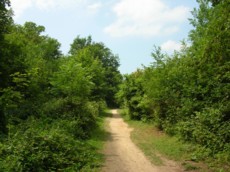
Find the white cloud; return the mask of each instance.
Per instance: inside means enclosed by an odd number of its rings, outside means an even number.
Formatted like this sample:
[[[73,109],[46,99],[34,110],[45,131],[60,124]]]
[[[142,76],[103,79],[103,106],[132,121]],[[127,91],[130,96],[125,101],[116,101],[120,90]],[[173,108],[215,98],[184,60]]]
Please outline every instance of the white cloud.
[[[41,10],[62,9],[79,6],[81,3],[81,5],[85,3],[88,0],[11,0],[11,4],[13,11],[14,9],[15,18],[19,18],[24,12],[26,10],[29,8],[33,7],[37,8]]]
[[[180,6],[173,8],[168,7],[162,0],[121,0],[114,6],[113,10],[117,18],[115,22],[105,28],[104,31],[110,35],[115,37],[119,37],[132,35],[149,36],[155,36],[160,35],[171,34],[177,32],[179,28],[180,23],[186,21],[189,14],[189,8],[182,6]]]
[[[58,9],[69,8],[75,6],[76,6],[85,2],[85,0],[33,0],[35,4],[35,6],[43,10],[53,9],[57,9],[58,7]]]
[[[38,7],[40,9],[47,10],[48,9],[53,8],[61,2],[59,1],[58,3],[53,0],[35,0],[34,2],[36,7]]]
[[[181,50],[182,47],[181,43],[176,42],[171,40],[168,40],[168,41],[162,44],[161,47],[163,51],[169,52],[173,52],[175,49],[177,51]]]
[[[101,2],[98,2],[88,5],[87,9],[88,8],[90,10],[95,11],[99,10],[102,6],[102,3]]]
[[[23,14],[24,10],[25,10],[31,7],[32,5],[32,1],[30,0],[11,0],[11,6],[14,11],[15,18],[17,18]]]

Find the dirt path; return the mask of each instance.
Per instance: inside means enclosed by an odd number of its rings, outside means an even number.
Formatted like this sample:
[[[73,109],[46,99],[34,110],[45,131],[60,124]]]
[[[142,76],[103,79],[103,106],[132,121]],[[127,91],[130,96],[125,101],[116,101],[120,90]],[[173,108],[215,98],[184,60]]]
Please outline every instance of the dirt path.
[[[176,167],[171,164],[162,167],[152,165],[150,162],[140,150],[134,144],[131,140],[130,138],[130,134],[132,130],[128,126],[119,115],[116,110],[112,110],[113,115],[111,118],[107,118],[108,130],[111,136],[110,137],[106,145],[105,151],[106,161],[104,168],[101,170],[104,172],[178,172],[182,171],[181,169]]]

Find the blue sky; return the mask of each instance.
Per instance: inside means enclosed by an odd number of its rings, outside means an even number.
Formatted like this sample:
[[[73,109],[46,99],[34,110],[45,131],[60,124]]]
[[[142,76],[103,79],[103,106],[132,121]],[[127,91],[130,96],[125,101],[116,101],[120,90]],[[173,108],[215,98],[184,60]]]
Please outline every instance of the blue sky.
[[[147,66],[153,61],[150,54],[151,54],[154,45],[161,46],[162,50],[168,53],[171,53],[175,50],[180,50],[180,40],[187,38],[188,33],[192,28],[188,20],[191,16],[192,9],[197,6],[196,0],[11,0],[11,5],[15,14],[14,19],[16,23],[23,24],[27,21],[32,21],[40,25],[45,26],[46,30],[45,34],[57,39],[62,45],[61,49],[64,54],[67,54],[71,43],[77,35],[84,37],[91,35],[94,41],[98,42],[102,42],[111,49],[113,53],[118,55],[120,59],[120,71],[123,73],[130,73],[141,67],[142,64]]]

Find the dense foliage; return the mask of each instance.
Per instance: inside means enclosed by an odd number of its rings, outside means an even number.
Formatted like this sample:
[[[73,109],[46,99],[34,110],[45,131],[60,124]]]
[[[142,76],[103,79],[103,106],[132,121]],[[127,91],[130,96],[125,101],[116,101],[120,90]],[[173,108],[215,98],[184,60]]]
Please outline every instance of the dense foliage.
[[[121,81],[121,75],[118,70],[119,64],[118,57],[114,55],[103,43],[93,43],[91,37],[85,38],[77,37],[71,46],[70,55],[63,56],[60,50],[60,44],[57,40],[43,34],[46,28],[31,22],[27,22],[23,25],[18,25],[14,23],[11,17],[11,13],[7,8],[11,4],[7,1],[1,1],[0,12],[0,80],[0,171],[86,171],[98,166],[99,155],[96,151],[94,147],[87,142],[91,135],[97,126],[97,118],[106,107],[107,105],[115,105],[113,98],[118,89],[118,85]],[[79,43],[81,46],[74,46]],[[88,43],[83,42],[88,39]]]
[[[119,71],[118,72],[119,62],[118,56],[112,54],[111,50],[104,45],[103,43],[99,43],[93,42],[91,36],[89,36],[86,38],[81,38],[78,36],[74,40],[71,46],[69,53],[73,56],[77,56],[77,59],[81,61],[84,67],[85,66],[90,66],[92,67],[90,71],[91,75],[95,75],[94,80],[95,85],[93,89],[93,96],[94,100],[105,99],[108,106],[111,107],[116,107],[117,105],[115,99],[115,94],[116,94],[118,90],[118,86],[121,82],[122,77]],[[95,62],[95,60],[97,61],[99,62]]]
[[[203,147],[208,155],[216,156],[223,153],[226,155],[226,161],[229,161],[230,155],[230,61],[229,47],[230,43],[230,8],[228,0],[218,1],[213,1],[213,4],[205,0],[198,1],[200,6],[199,9],[194,9],[193,14],[194,18],[190,20],[194,28],[189,35],[191,47],[183,43],[183,48],[180,52],[176,52],[170,56],[162,53],[160,49],[156,47],[152,55],[155,61],[150,66],[126,76],[125,77],[117,97],[129,111],[129,114],[132,119],[139,119],[151,121],[168,133],[174,135],[178,135],[181,139],[195,143]]]
[[[4,0],[0,2],[0,27],[1,25],[0,32],[0,60],[3,61],[6,56],[6,44],[4,38],[4,34],[8,32],[11,21],[11,16],[9,16],[7,8],[10,4],[9,1],[5,0]],[[5,133],[7,132],[6,126],[6,122],[3,110],[3,107],[0,102],[0,130]],[[0,85],[0,89],[4,87],[5,85],[5,81],[4,81],[6,78],[4,74],[4,67],[1,62],[0,65],[0,76],[1,80]],[[1,97],[1,93],[0,91],[0,95]]]

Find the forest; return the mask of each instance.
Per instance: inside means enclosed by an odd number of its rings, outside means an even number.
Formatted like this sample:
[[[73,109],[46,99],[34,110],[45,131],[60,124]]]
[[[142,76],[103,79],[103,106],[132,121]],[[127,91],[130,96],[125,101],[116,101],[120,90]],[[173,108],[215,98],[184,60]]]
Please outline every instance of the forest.
[[[199,8],[192,11],[193,17],[190,21],[193,27],[188,36],[189,42],[182,41],[183,48],[172,55],[165,54],[159,47],[155,46],[151,54],[153,61],[150,65],[137,70],[130,74],[122,75],[119,70],[119,57],[112,52],[107,46],[100,42],[94,42],[91,36],[83,37],[77,35],[70,46],[69,54],[64,56],[60,50],[61,45],[56,39],[44,34],[46,28],[33,22],[27,22],[23,25],[16,24],[13,20],[9,0],[1,0],[0,5],[0,171],[12,172],[17,171],[86,171],[100,166],[100,156],[95,147],[87,142],[92,136],[93,131],[98,127],[98,117],[103,114],[105,109],[117,107],[125,109],[130,119],[150,123],[170,135],[175,136],[186,142],[193,143],[199,147],[198,158],[213,157],[225,162],[230,162],[230,42],[230,0],[198,0]]]
[[[131,74],[125,75],[118,94],[116,95],[117,99],[127,110],[126,112],[130,119],[153,123],[156,127],[170,135],[179,137],[181,140],[192,143],[200,147],[195,159],[204,159],[207,157],[212,157],[223,162],[230,162],[230,63],[230,5],[228,0],[208,1],[199,0],[199,9],[195,9],[192,13],[193,17],[190,21],[194,28],[189,34],[189,43],[182,42],[183,47],[182,50],[171,55],[164,54],[159,47],[154,47],[152,54],[153,61],[150,65],[136,71]]]
[[[0,5],[0,59],[0,140],[0,171],[63,171],[81,171],[97,167],[99,156],[94,147],[86,142],[91,136],[92,131],[97,127],[97,118],[107,106],[111,107],[116,106],[115,99],[115,94],[122,79],[120,72],[118,71],[119,63],[119,58],[110,51],[103,43],[94,42],[90,35],[86,38],[76,37],[71,45],[68,56],[64,56],[60,50],[60,43],[55,39],[43,34],[45,30],[45,26],[40,26],[32,22],[27,22],[23,25],[15,24],[7,7],[11,5],[8,0],[3,0]]]

